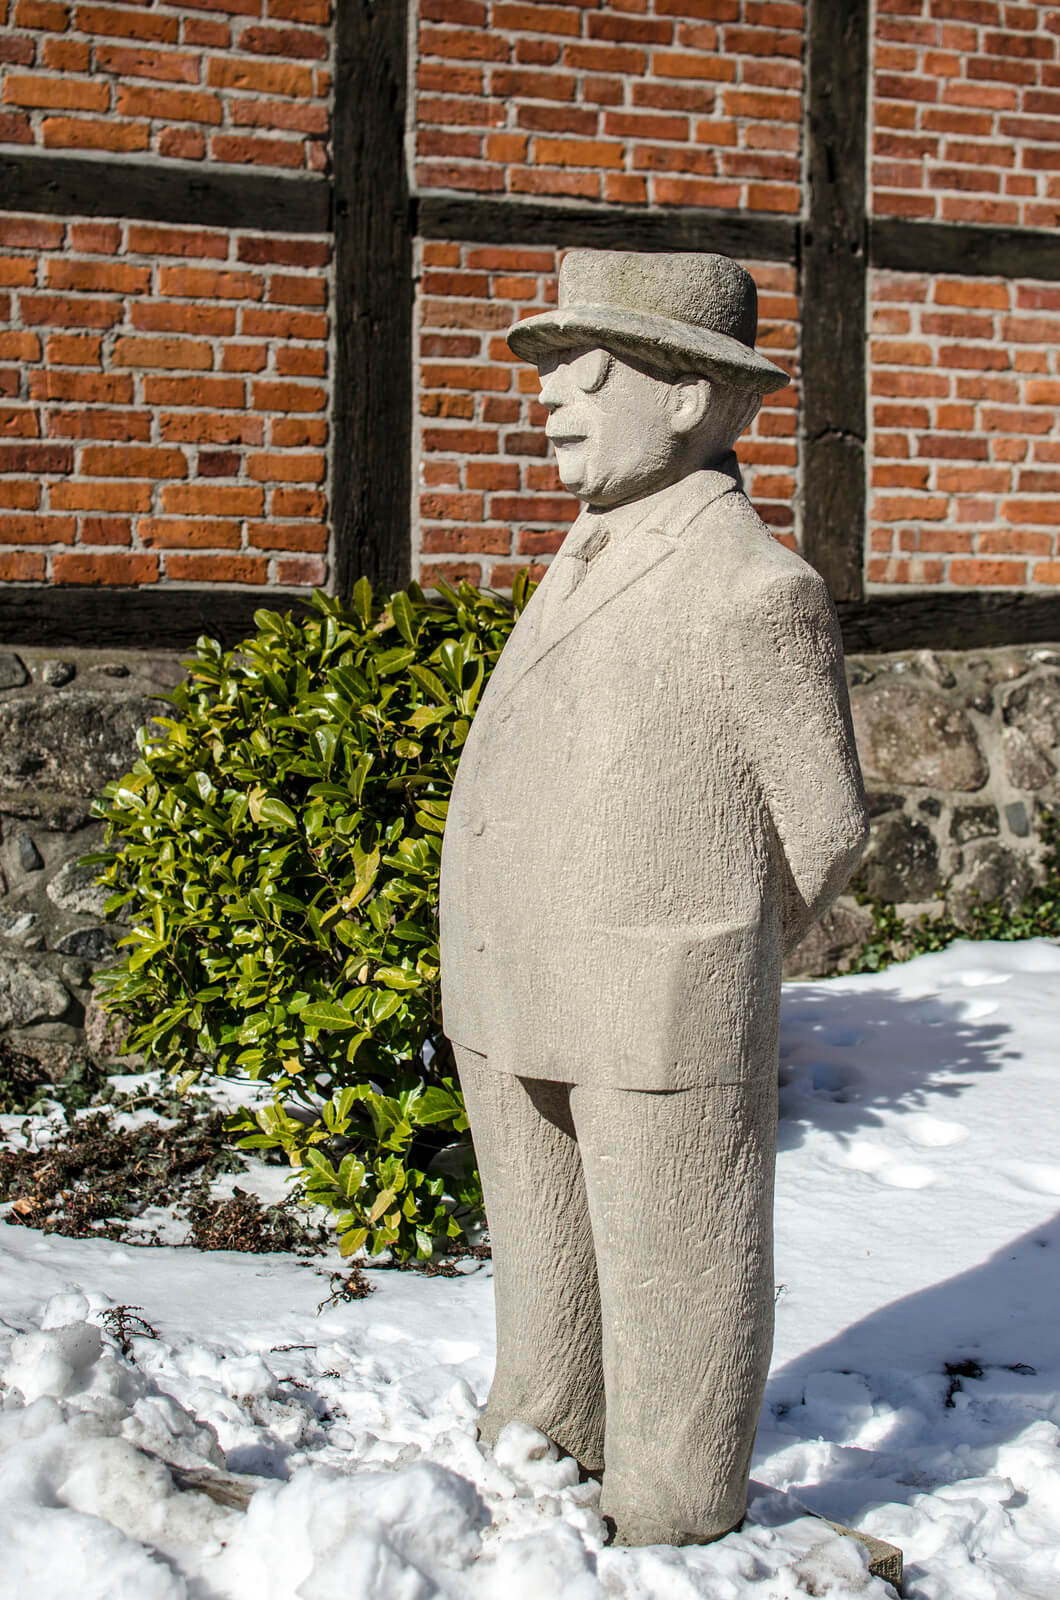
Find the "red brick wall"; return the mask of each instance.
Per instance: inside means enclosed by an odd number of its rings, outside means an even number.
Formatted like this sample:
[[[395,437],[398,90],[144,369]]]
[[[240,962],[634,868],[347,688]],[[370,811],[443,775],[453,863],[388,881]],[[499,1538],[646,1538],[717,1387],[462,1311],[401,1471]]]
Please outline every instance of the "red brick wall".
[[[149,152],[161,157],[314,169],[325,167],[331,47],[330,0],[222,0],[155,6],[149,3],[60,4],[58,0],[0,0],[0,143],[80,151]]]
[[[942,278],[877,272],[872,275],[871,473],[870,544],[867,572],[869,583],[1020,587],[1060,584],[1060,284],[980,278]]]
[[[803,5],[791,0],[576,0],[574,4],[520,0],[419,0],[415,180],[421,188],[791,212],[799,210]]]
[[[0,581],[107,583],[202,582],[301,585],[323,581],[327,545],[325,490],[328,240],[123,222],[61,220],[0,215]]]
[[[872,197],[876,213],[971,223],[987,223],[1052,228],[1060,221],[1060,10],[1048,0],[1026,0],[1011,5],[998,0],[876,0]]]
[[[503,333],[516,319],[554,303],[559,253],[552,249],[424,242],[421,247],[417,444],[419,475],[418,520],[414,531],[413,570],[426,585],[439,576],[504,586],[521,565],[539,566],[554,553],[579,505],[562,489],[543,430],[546,414],[537,401],[537,372],[509,352]],[[761,514],[789,543],[795,540],[797,385],[767,398],[763,409],[738,448],[748,489]],[[769,263],[749,263],[761,294],[759,346],[794,375],[797,371],[797,311],[794,269]]]

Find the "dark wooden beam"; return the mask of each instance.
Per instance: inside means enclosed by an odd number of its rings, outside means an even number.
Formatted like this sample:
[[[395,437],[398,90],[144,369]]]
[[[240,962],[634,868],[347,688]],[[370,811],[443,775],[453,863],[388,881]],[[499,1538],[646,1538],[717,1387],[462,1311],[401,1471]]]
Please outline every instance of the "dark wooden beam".
[[[6,646],[29,645],[48,647],[179,649],[191,647],[200,634],[210,635],[228,648],[254,631],[253,615],[259,609],[305,611],[305,593],[287,591],[212,587],[179,588],[54,586],[0,585],[0,643]]]
[[[942,590],[868,597],[860,601],[840,601],[837,606],[846,652],[884,652],[924,648],[960,650],[1060,641],[1060,595],[1014,591],[979,591],[963,593]]]
[[[797,251],[797,223],[789,217],[701,208],[648,209],[642,206],[579,205],[432,194],[418,196],[413,203],[413,224],[416,232],[428,239],[448,239],[488,244],[528,244],[645,250],[708,250],[746,258],[795,262]]]
[[[407,57],[407,0],[345,0],[336,7],[336,58],[333,132],[335,279],[335,351],[331,488],[333,538],[332,589],[344,599],[360,575],[391,589],[408,581],[411,554],[410,522],[413,370],[413,260],[405,144]]]
[[[326,177],[270,173],[239,168],[122,158],[109,160],[41,152],[6,152],[0,155],[0,209],[67,216],[99,216],[297,233],[324,233],[330,231],[331,186]]]
[[[870,263],[873,267],[908,272],[995,276],[1013,278],[1060,279],[1060,233],[1026,229],[918,222],[886,217],[871,219],[869,237]]]
[[[803,228],[800,290],[802,395],[800,426],[804,555],[818,568],[837,601],[856,601],[862,594],[865,529],[865,438],[866,185],[869,0],[811,0],[807,18],[806,155],[808,210]]]

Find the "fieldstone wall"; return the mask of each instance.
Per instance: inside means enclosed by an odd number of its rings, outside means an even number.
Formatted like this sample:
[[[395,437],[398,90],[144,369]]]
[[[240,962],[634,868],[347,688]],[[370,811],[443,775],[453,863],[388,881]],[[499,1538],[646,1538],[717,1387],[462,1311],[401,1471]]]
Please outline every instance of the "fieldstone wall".
[[[184,676],[180,655],[137,652],[51,651],[22,648],[0,651],[0,1062],[4,1044],[35,1057],[57,1077],[80,1055],[109,1060],[120,1045],[120,1034],[92,998],[90,979],[94,968],[111,958],[117,931],[103,922],[104,895],[77,858],[100,847],[103,826],[90,817],[91,802],[107,782],[125,773],[136,759],[136,730],[164,708],[159,699]]]
[[[1060,645],[935,654],[931,651],[848,657],[847,666],[855,731],[872,817],[871,840],[856,881],[869,897],[895,903],[907,920],[946,909],[960,922],[977,899],[1017,907],[1041,873],[1040,812],[1060,805]],[[869,911],[846,894],[807,937],[788,963],[788,976],[811,976],[842,970],[874,926]]]
[[[907,917],[946,906],[959,916],[974,895],[1018,904],[1040,871],[1039,812],[1060,802],[1060,645],[940,654],[928,652],[850,657],[848,667],[855,726],[873,815],[872,838],[861,874],[868,894],[895,902]],[[102,827],[90,818],[91,800],[136,760],[136,730],[164,707],[160,700],[184,673],[177,653],[0,650],[0,1056],[5,1045],[33,1055],[58,1076],[78,1055],[113,1060],[122,1036],[92,999],[91,973],[111,956],[117,932],[103,920],[103,895],[77,859],[100,846]],[[852,896],[844,896],[789,961],[789,976],[841,971],[872,928],[871,916]]]

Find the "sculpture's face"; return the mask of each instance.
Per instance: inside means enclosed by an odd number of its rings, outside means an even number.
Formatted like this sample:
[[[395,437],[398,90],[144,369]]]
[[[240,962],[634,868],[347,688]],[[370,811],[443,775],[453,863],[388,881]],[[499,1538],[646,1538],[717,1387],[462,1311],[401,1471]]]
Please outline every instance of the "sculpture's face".
[[[559,475],[566,488],[586,503],[605,508],[638,498],[684,475],[688,428],[682,425],[681,391],[695,384],[674,384],[598,347],[555,351],[540,359],[541,400],[550,413],[545,431],[555,447]]]

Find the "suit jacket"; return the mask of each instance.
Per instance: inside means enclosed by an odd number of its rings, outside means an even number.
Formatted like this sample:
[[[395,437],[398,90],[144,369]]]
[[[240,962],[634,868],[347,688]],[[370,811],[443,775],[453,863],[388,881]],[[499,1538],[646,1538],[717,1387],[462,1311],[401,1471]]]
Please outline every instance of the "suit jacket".
[[[442,1009],[447,1036],[508,1073],[611,1087],[668,1090],[776,1072],[781,960],[844,886],[865,844],[866,818],[835,615],[822,580],[802,559],[776,542],[728,473],[702,470],[642,502],[646,515],[591,562],[582,583],[558,605],[553,592],[572,568],[560,558],[583,537],[580,518],[510,636],[476,712],[457,773],[443,843],[440,897]]]

